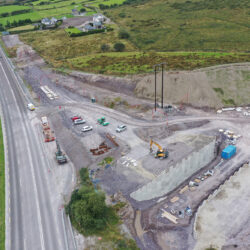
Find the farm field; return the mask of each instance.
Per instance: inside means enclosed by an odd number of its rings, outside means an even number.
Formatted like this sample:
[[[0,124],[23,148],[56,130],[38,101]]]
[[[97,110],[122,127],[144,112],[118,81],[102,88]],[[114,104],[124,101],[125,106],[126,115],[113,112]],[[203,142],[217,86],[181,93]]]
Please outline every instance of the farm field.
[[[27,6],[13,5],[9,5],[7,6],[0,6],[0,15],[3,13],[10,13],[14,11],[24,10],[31,9],[31,7]]]
[[[85,8],[87,16],[95,13],[94,7],[103,2],[104,1],[89,1],[75,0],[74,2],[70,1],[53,1],[49,2],[49,4],[45,1],[39,1],[41,0],[30,3],[25,3],[25,5],[18,5],[0,6],[0,15],[7,12],[10,13],[13,11],[22,10],[30,10],[30,12],[22,14],[12,15],[5,17],[0,17],[0,24],[6,25],[8,20],[11,24],[12,22],[26,19],[30,19],[34,22],[40,21],[42,18],[55,16],[54,17],[60,18],[64,16],[69,17],[73,17],[72,13],[72,9],[77,9],[79,12],[83,8]],[[112,4],[116,2],[119,4],[124,0],[109,0],[106,4]],[[45,2],[45,4],[41,4],[41,2]],[[87,5],[88,7],[84,6]]]
[[[236,1],[230,0],[220,0],[216,1],[212,0],[195,0],[185,2],[181,0],[170,1],[157,0],[153,1],[147,1],[140,5],[125,5],[121,7],[104,10],[104,14],[108,15],[115,22],[130,33],[130,40],[139,48],[143,50],[166,51],[195,51],[199,50],[210,51],[249,51],[250,31],[249,33],[250,20],[248,16],[250,6],[249,1],[243,0]]]
[[[105,44],[109,45],[111,52],[113,49],[113,45],[116,43],[121,42],[125,44],[125,51],[136,51],[135,46],[128,41],[123,39],[119,39],[116,30],[97,34],[92,34],[87,36],[70,38],[64,29],[56,29],[58,30],[44,31],[39,31],[28,33],[23,33],[19,35],[20,39],[24,42],[30,45],[47,61],[55,67],[60,67],[68,65],[67,59],[75,58],[81,56],[94,54],[101,53],[101,45]]]
[[[201,67],[211,66],[221,64],[239,62],[246,62],[250,60],[250,53],[235,53],[231,52],[227,53],[213,52],[140,52],[132,43],[125,39],[118,39],[117,30],[100,34],[94,34],[82,37],[78,37],[70,38],[65,31],[60,29],[51,31],[40,31],[20,34],[20,39],[25,43],[30,45],[48,62],[55,67],[62,67],[90,72],[119,75],[145,73],[151,72],[154,64],[166,61],[169,69],[182,69],[189,70]],[[113,49],[113,45],[118,42],[125,43],[125,52],[116,53]],[[102,53],[101,44],[107,44],[109,48],[108,52]]]
[[[250,58],[248,53],[212,53],[188,52],[184,53],[174,52],[149,53],[137,52],[114,52],[112,53],[103,53],[95,55],[84,56],[66,60],[66,65],[70,68],[89,72],[109,74],[112,75],[121,75],[132,74],[149,73],[153,71],[153,65],[163,62],[167,62],[167,69],[171,70],[175,69],[180,70],[190,70],[203,67],[214,66],[214,65],[237,62],[247,62]]]
[[[13,31],[11,32],[16,31],[27,31],[35,29],[34,28],[34,26],[30,24],[30,25],[19,26],[19,27],[9,29],[10,32]]]

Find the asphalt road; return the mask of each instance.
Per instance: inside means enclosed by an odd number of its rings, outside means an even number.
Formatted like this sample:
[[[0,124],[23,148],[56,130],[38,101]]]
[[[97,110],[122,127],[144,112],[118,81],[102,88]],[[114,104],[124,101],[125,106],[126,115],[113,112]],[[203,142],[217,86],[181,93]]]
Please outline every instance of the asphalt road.
[[[20,250],[24,249],[31,250],[44,250],[71,249],[67,244],[67,240],[65,237],[65,231],[62,213],[58,208],[58,203],[53,196],[54,184],[49,175],[48,170],[49,161],[46,158],[45,153],[28,117],[26,105],[27,101],[11,68],[4,57],[0,57],[0,101],[2,112],[2,119],[5,129],[4,133],[5,137],[5,142],[7,175],[6,184],[7,189],[6,194],[7,207],[6,216],[6,249]],[[0,55],[3,56],[2,50]]]

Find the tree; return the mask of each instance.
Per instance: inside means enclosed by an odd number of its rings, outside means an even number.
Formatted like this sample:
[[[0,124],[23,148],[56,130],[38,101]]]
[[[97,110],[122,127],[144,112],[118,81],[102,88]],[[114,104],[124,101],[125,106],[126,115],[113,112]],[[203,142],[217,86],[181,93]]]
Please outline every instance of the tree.
[[[11,26],[10,22],[9,21],[8,19],[7,22],[5,26],[6,28],[10,28]]]
[[[86,12],[86,9],[85,8],[81,8],[80,11],[81,12]]]
[[[120,52],[124,51],[125,47],[126,46],[122,43],[116,43],[114,46],[114,48],[116,52]]]
[[[105,52],[109,51],[110,47],[108,44],[103,44],[101,45],[101,49],[104,53]]]
[[[119,33],[119,38],[124,39],[128,39],[130,36],[128,32],[124,30],[120,30]]]

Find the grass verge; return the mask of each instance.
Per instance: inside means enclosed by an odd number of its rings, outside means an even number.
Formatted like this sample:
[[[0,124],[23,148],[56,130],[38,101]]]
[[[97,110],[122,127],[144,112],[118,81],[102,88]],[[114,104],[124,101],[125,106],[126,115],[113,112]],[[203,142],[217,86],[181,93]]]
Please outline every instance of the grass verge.
[[[5,177],[4,152],[3,137],[1,123],[0,121],[0,250],[4,250],[5,248]]]

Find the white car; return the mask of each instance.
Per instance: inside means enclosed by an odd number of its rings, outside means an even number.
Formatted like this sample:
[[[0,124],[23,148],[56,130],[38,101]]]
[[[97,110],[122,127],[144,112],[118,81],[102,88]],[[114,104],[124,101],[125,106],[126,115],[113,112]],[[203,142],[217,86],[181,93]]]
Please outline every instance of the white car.
[[[86,132],[92,130],[94,128],[91,126],[84,126],[81,130],[82,132]]]
[[[120,133],[121,132],[125,131],[127,127],[125,126],[127,125],[119,125],[116,130],[116,132]]]
[[[74,121],[74,125],[83,124],[86,122],[85,120],[81,119],[77,119],[75,120]]]
[[[35,108],[34,104],[30,103],[28,103],[27,108],[31,111],[35,110]]]

